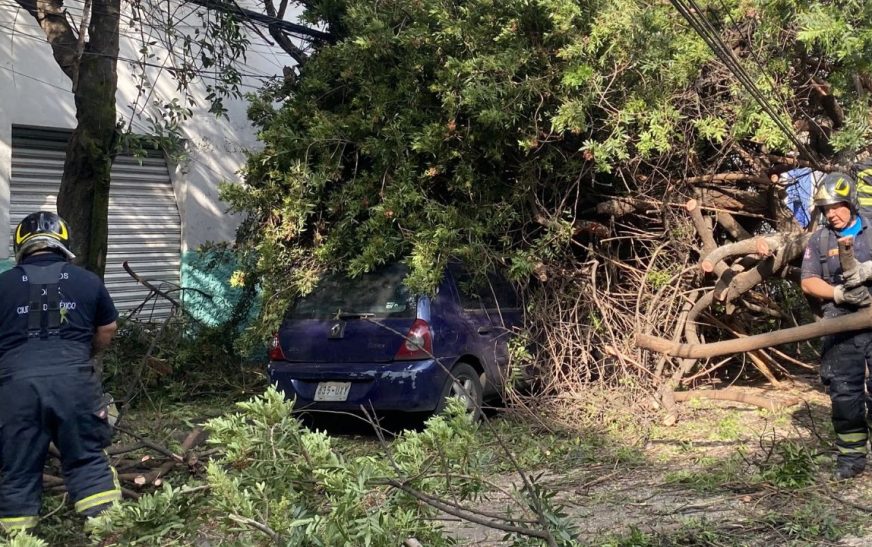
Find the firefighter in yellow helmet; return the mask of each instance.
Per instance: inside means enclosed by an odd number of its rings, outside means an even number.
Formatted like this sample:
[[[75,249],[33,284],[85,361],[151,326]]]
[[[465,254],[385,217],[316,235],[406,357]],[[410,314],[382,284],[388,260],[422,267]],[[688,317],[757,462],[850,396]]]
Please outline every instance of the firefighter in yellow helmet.
[[[868,219],[858,214],[855,198],[855,184],[851,176],[844,173],[830,173],[821,180],[814,196],[814,207],[825,219],[822,227],[812,235],[803,257],[801,287],[806,294],[821,300],[825,319],[853,312],[872,303],[867,287],[872,277],[872,228]],[[820,373],[823,384],[828,388],[832,405],[832,421],[836,436],[837,457],[835,477],[841,480],[851,478],[863,472],[866,462],[868,435],[867,413],[872,410],[872,402],[866,394],[872,391],[872,381],[866,382],[867,363],[872,366],[872,329],[827,336],[823,338]],[[845,279],[839,259],[838,238],[854,237],[854,255],[861,264],[859,275]]]
[[[43,468],[50,441],[60,450],[64,481],[77,512],[87,516],[96,515],[122,496],[114,471],[103,451],[110,443],[112,433],[103,399],[101,383],[90,363],[91,357],[108,345],[116,329],[117,311],[103,283],[95,274],[69,263],[74,256],[69,247],[70,233],[66,222],[54,213],[42,211],[29,215],[20,222],[14,234],[16,267],[0,275],[0,456],[0,525],[7,530],[26,529],[36,526],[41,504]]]

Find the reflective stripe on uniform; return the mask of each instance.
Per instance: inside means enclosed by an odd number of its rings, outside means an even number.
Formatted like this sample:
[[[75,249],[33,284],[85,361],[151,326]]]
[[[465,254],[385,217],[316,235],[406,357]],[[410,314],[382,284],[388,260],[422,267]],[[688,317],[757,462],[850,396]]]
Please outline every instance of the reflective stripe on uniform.
[[[858,181],[857,188],[857,192],[858,204],[861,206],[867,206],[872,205],[872,184],[867,183],[866,179],[872,175],[872,169],[866,169],[858,173],[857,177]]]
[[[865,183],[865,178],[871,175],[872,175],[872,168],[868,168],[870,169],[865,169],[861,171],[857,174],[857,179],[861,181],[860,182],[861,185]]]
[[[837,445],[838,452],[842,455],[867,455],[867,450],[865,446],[859,447],[845,447]]]
[[[117,501],[122,500],[122,494],[121,490],[116,488],[116,489],[109,490],[91,495],[76,502],[75,505],[75,510],[80,513],[96,507]]]
[[[0,526],[6,530],[22,530],[32,528],[36,526],[38,522],[38,516],[22,516],[20,517],[0,517]]]
[[[854,443],[865,442],[868,438],[867,432],[856,432],[854,433],[837,433],[837,438],[842,441],[846,443]]]

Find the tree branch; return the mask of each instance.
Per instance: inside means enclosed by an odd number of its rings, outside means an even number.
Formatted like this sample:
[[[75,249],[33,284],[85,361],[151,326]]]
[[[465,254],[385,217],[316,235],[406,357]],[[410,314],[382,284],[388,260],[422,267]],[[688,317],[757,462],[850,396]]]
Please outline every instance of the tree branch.
[[[298,65],[303,65],[308,58],[308,56],[298,47],[292,42],[284,30],[278,25],[273,24],[269,26],[269,31],[270,35],[282,49],[294,59]]]
[[[53,56],[61,70],[74,82],[76,81],[79,61],[77,54],[78,39],[72,27],[65,17],[62,0],[17,0],[15,1],[33,16],[44,33],[47,41],[52,49]]]
[[[484,518],[470,511],[452,506],[434,497],[414,489],[397,480],[391,479],[384,479],[384,483],[398,489],[423,502],[441,511],[468,521],[485,526],[506,532],[520,534],[530,537],[534,537],[549,541],[553,541],[551,535],[546,531],[510,525]]]
[[[280,19],[238,6],[223,0],[184,0],[188,3],[198,5],[208,9],[238,16],[267,27],[275,25],[287,33],[295,34],[315,40],[330,41],[333,36],[329,33]]]
[[[872,327],[872,308],[865,308],[857,312],[800,326],[742,338],[705,344],[682,344],[650,335],[640,334],[636,335],[636,345],[641,348],[684,358],[700,359],[750,351],[793,342],[797,342],[832,334],[866,329]]]

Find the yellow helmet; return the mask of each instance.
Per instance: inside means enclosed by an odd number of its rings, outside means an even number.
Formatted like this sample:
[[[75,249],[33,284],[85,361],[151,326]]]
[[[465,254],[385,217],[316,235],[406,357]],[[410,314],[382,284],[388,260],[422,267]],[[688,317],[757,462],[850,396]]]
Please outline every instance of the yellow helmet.
[[[72,261],[75,256],[69,249],[70,241],[70,233],[66,222],[58,215],[52,212],[40,211],[26,216],[18,225],[15,231],[13,245],[16,260],[20,262],[24,257],[40,250],[56,250]]]
[[[852,211],[856,211],[856,184],[850,175],[840,172],[832,172],[823,177],[817,186],[813,199],[813,203],[816,208],[839,203],[846,203]]]

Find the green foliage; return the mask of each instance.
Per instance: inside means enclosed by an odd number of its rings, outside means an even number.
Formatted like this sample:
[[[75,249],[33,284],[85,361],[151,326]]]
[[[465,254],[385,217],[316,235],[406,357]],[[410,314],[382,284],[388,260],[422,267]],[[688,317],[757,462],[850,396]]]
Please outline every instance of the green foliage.
[[[785,514],[772,513],[767,516],[767,524],[775,528],[794,543],[801,544],[819,544],[824,540],[831,542],[840,539],[846,532],[850,525],[846,520],[847,515],[825,500],[813,499],[793,507]]]
[[[603,547],[652,547],[671,546],[728,545],[741,544],[741,540],[731,538],[729,534],[718,530],[717,523],[710,522],[703,519],[688,519],[679,529],[671,532],[646,532],[635,526],[631,526],[629,531],[621,535],[613,534],[609,536],[602,542],[597,544]]]
[[[135,81],[137,93],[128,107],[131,113],[129,122],[119,124],[118,148],[126,148],[139,158],[145,157],[150,150],[158,150],[177,163],[183,164],[188,160],[182,123],[193,115],[193,107],[197,105],[197,88],[205,91],[203,101],[208,112],[220,117],[228,113],[224,101],[229,98],[242,99],[241,88],[246,49],[250,46],[250,41],[237,14],[216,10],[202,11],[196,14],[198,20],[196,25],[180,24],[175,12],[168,4],[153,0],[130,0],[122,25],[130,28],[136,36],[141,37],[135,59],[128,59]],[[160,92],[155,93],[160,77],[172,79],[179,97],[163,100]],[[134,120],[142,116],[148,128],[147,135],[135,135],[132,130]],[[152,70],[161,63],[165,66],[173,66],[172,70]],[[96,18],[107,14],[96,14]]]
[[[104,357],[104,377],[111,393],[124,400],[141,389],[161,391],[179,399],[218,393],[248,394],[264,387],[263,363],[265,354],[264,345],[254,345],[249,338],[240,336],[256,315],[258,281],[256,275],[234,279],[234,271],[253,260],[252,256],[226,243],[205,243],[198,250],[186,253],[183,259],[182,283],[187,290],[178,296],[181,306],[170,319],[156,318],[153,322],[148,305],[137,316],[121,319],[118,333]]]
[[[477,459],[474,447],[475,427],[456,404],[446,416],[431,419],[423,432],[407,432],[391,447],[391,460],[372,455],[360,456],[347,460],[333,448],[331,439],[325,433],[306,431],[291,414],[292,406],[279,392],[271,389],[262,396],[238,405],[241,412],[209,422],[210,442],[226,448],[224,457],[208,466],[208,478],[215,506],[223,512],[264,523],[292,544],[311,543],[326,545],[386,545],[393,538],[413,536],[430,544],[443,544],[437,525],[421,520],[431,512],[400,491],[389,487],[385,479],[396,474],[415,478],[407,483],[423,492],[449,492],[461,499],[468,499],[478,488],[476,482],[434,474],[442,471],[460,477]]]
[[[304,428],[293,415],[293,404],[272,388],[261,395],[237,404],[237,411],[208,421],[209,442],[221,454],[207,464],[205,483],[175,488],[165,484],[162,490],[133,502],[121,503],[88,525],[93,537],[105,544],[188,544],[205,529],[228,544],[253,545],[355,545],[389,546],[411,536],[428,545],[447,545],[452,543],[434,518],[438,512],[405,490],[460,502],[475,503],[485,486],[480,477],[490,460],[478,441],[478,426],[469,418],[461,401],[451,401],[445,413],[428,420],[423,431],[406,431],[378,450],[347,452],[325,433]],[[565,544],[573,533],[552,494],[536,486],[535,495],[555,535]]]
[[[700,461],[701,468],[686,468],[667,474],[666,479],[668,483],[684,485],[699,491],[706,492],[718,491],[727,485],[747,480],[747,467],[740,456],[736,454],[726,459]]]
[[[646,275],[645,281],[650,284],[653,290],[657,290],[667,285],[672,281],[675,274],[669,270],[651,269]]]
[[[506,418],[492,423],[490,428],[484,428],[481,432],[480,442],[486,450],[482,454],[484,466],[493,472],[513,472],[516,465],[528,471],[547,469],[565,471],[566,469],[580,467],[595,460],[594,451],[603,441],[600,437],[563,434],[540,429],[530,423],[517,419]],[[512,457],[510,461],[499,444],[498,438],[511,440]]]
[[[528,505],[531,510],[536,512],[546,524],[556,543],[559,547],[576,547],[580,544],[577,538],[578,532],[578,526],[570,521],[562,505],[555,503],[556,492],[546,490],[540,487],[539,482],[540,476],[529,479],[534,496],[528,499]],[[511,534],[505,534],[503,541],[515,540],[510,544],[514,547],[530,547],[543,545],[542,540],[525,537],[515,537]]]
[[[261,370],[262,358],[253,363],[236,342],[238,325],[232,319],[215,326],[207,326],[185,315],[173,318],[163,328],[159,324],[130,320],[120,322],[118,334],[103,358],[104,376],[107,391],[113,393],[117,399],[126,400],[146,390],[152,394],[162,393],[174,400],[187,400],[199,396],[214,396],[218,393],[237,395],[260,391],[264,386],[264,376]],[[244,301],[237,308],[244,308]]]
[[[724,141],[727,135],[727,131],[726,122],[720,118],[710,116],[707,116],[694,120],[694,125],[699,132],[700,136],[706,139],[719,144]]]
[[[26,532],[17,532],[6,538],[0,538],[0,546],[5,547],[48,547],[48,545],[45,541]]]
[[[734,441],[739,440],[744,432],[742,422],[739,413],[735,412],[729,412],[720,418],[712,435],[713,438],[724,441]]]
[[[859,149],[866,145],[869,140],[871,128],[869,122],[869,105],[865,103],[858,103],[849,111],[844,125],[834,134],[830,141],[835,150],[840,151],[851,151]]]
[[[153,494],[145,494],[135,503],[117,504],[97,517],[88,520],[87,527],[95,538],[110,538],[115,542],[127,545],[145,545],[166,544],[163,539],[186,528],[193,519],[192,504],[194,498],[185,494],[184,490],[175,490],[166,482],[161,489]]]
[[[761,477],[776,486],[782,488],[801,488],[814,483],[818,466],[813,448],[789,441],[784,441],[775,445],[776,460],[763,462],[759,465]]]
[[[309,290],[318,273],[328,268],[356,275],[400,259],[412,266],[410,282],[415,290],[432,291],[448,258],[457,257],[479,270],[495,265],[509,271],[515,280],[526,281],[538,265],[572,255],[577,217],[609,193],[633,192],[639,175],[680,177],[691,162],[703,172],[723,166],[722,147],[731,142],[748,142],[789,153],[789,141],[668,4],[623,0],[597,0],[582,6],[570,0],[476,0],[459,4],[437,0],[398,0],[376,4],[355,0],[310,3],[302,18],[330,24],[337,40],[317,46],[293,83],[269,86],[251,100],[250,116],[259,129],[265,149],[252,155],[245,171],[246,184],[223,186],[222,195],[234,209],[250,215],[239,236],[259,259],[249,267],[262,281],[266,302],[257,332],[270,332],[294,294]],[[851,115],[832,143],[841,150],[855,148],[868,133],[861,114],[865,107],[847,74],[868,68],[871,11],[861,3],[728,2],[705,12],[717,28],[746,25],[755,54],[740,61],[789,124],[805,116],[785,109],[783,98],[808,89],[797,90],[795,67],[803,64],[804,48],[820,50],[822,64],[834,60],[832,90]]]
[[[660,544],[654,534],[647,533],[635,526],[631,526],[629,531],[625,534],[621,535],[612,535],[602,543],[602,547],[653,547]]]

